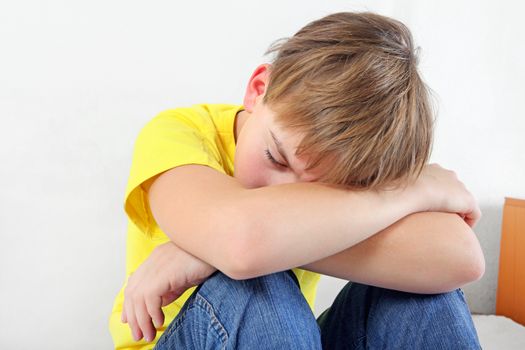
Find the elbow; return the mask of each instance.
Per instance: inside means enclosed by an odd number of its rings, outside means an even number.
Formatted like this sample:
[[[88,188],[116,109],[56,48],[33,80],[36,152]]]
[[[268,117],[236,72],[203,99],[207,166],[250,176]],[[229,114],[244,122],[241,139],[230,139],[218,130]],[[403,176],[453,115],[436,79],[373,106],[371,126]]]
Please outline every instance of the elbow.
[[[469,228],[468,228],[465,233],[466,236],[465,243],[463,247],[464,256],[463,254],[462,279],[464,284],[474,282],[480,280],[483,276],[485,272],[485,260],[484,255],[478,240],[474,232]]]
[[[227,236],[228,238],[224,243],[222,250],[223,254],[223,265],[221,271],[230,278],[236,280],[243,280],[259,276],[255,273],[257,266],[255,262],[258,255],[255,244],[253,244],[254,228],[251,220],[243,215],[243,212],[236,211],[230,218],[235,218],[235,223],[227,229],[229,233]]]
[[[474,282],[480,280],[483,276],[485,272],[485,260],[483,255],[481,252],[481,254],[475,257],[473,257],[469,265],[464,274],[466,282],[469,283]]]
[[[264,267],[265,265],[260,254],[261,252],[253,237],[253,231],[247,230],[248,231],[241,232],[235,241],[231,243],[229,249],[228,270],[225,274],[229,277],[235,280],[243,280],[258,277],[269,273]]]
[[[485,272],[485,260],[483,252],[475,234],[466,224],[465,227],[457,231],[455,237],[457,237],[452,246],[448,245],[445,249],[451,254],[444,254],[441,267],[445,266],[445,269],[441,269],[441,274],[436,271],[436,275],[439,275],[443,278],[434,278],[430,281],[426,280],[424,291],[425,294],[442,293],[450,292],[467,284],[480,280],[483,276]]]
[[[253,278],[259,276],[256,272],[255,265],[253,262],[253,257],[255,254],[253,247],[242,241],[247,239],[243,237],[236,242],[229,243],[229,251],[227,259],[228,263],[224,271],[221,271],[233,280],[243,280]]]
[[[233,280],[243,280],[255,277],[253,273],[248,264],[246,264],[243,260],[238,258],[239,259],[234,259],[233,258],[226,271],[223,271],[223,273]]]
[[[230,233],[228,242],[224,245],[224,251],[227,256],[224,256],[225,270],[220,270],[226,275],[232,279],[237,280],[242,280],[249,279],[269,274],[278,271],[279,264],[276,264],[275,256],[272,256],[273,249],[267,233],[269,228],[266,224],[265,219],[257,215],[257,210],[253,209],[250,201],[242,199],[232,202],[237,203],[228,208],[228,217],[233,218],[225,228]]]

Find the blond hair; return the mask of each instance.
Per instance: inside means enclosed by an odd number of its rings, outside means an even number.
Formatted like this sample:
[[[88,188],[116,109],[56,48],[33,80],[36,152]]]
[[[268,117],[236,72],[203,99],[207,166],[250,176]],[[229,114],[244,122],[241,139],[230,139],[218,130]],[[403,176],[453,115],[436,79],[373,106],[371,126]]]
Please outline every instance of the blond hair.
[[[265,54],[278,53],[271,63],[269,83],[263,100],[276,114],[276,121],[285,131],[300,132],[304,136],[296,152],[297,157],[308,153],[307,171],[327,160],[331,160],[319,181],[350,186],[357,189],[379,189],[408,183],[408,179],[417,177],[427,162],[432,149],[433,117],[428,90],[417,70],[417,57],[409,29],[399,21],[373,13],[352,13],[345,12],[332,14],[308,24],[289,39],[279,40],[270,46]]]

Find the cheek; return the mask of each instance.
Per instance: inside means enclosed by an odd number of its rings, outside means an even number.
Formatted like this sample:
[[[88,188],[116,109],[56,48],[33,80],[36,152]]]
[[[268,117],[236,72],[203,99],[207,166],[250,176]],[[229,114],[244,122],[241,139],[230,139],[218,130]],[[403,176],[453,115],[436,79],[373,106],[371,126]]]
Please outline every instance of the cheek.
[[[234,177],[241,182],[242,185],[248,188],[255,188],[265,186],[269,183],[269,177],[270,173],[267,164],[265,164],[265,160],[261,154],[264,151],[258,152],[254,151],[246,152],[240,148],[236,154],[235,162]]]

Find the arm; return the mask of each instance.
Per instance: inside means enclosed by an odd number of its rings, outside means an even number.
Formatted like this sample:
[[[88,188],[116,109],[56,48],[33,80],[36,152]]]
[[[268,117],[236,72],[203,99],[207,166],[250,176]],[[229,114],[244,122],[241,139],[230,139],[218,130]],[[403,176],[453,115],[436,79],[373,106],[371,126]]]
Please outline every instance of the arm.
[[[431,212],[412,214],[402,219],[373,236],[338,253],[304,265],[302,268],[317,272],[372,285],[418,293],[437,293],[452,290],[483,275],[484,265],[483,255],[473,232],[457,215]],[[153,318],[157,326],[162,324],[164,316],[160,307],[169,303],[192,285],[197,284],[215,271],[214,267],[182,250],[171,241],[156,248],[150,256],[129,279],[125,292],[125,302],[122,316],[124,322],[128,322],[136,340],[140,339],[143,335],[150,340],[155,337],[155,328],[152,323]],[[180,266],[186,267],[180,271]]]
[[[373,236],[358,244],[329,257],[302,266],[304,269],[344,279],[385,288],[417,293],[440,293],[450,291],[467,283],[480,279],[484,272],[485,264],[482,250],[474,233],[457,214],[429,212],[412,214],[406,217]]]
[[[249,189],[245,189],[233,178],[202,165],[187,165],[174,168],[160,175],[152,184],[148,191],[151,210],[158,225],[177,246],[220,270],[232,278],[241,279],[263,275],[297,266],[332,255],[369,237],[410,213],[418,210],[418,203],[410,191],[375,192],[369,191],[352,192],[347,189],[318,183],[295,183]]]
[[[430,186],[410,186],[402,190],[378,192],[372,191],[351,191],[344,187],[318,183],[295,183],[249,189],[245,189],[236,179],[202,165],[185,165],[166,171],[153,181],[148,191],[151,210],[158,225],[177,246],[220,270],[231,277],[238,279],[250,278],[303,265],[335,254],[362,241],[411,213],[419,211],[448,195],[462,204],[456,207],[464,209],[466,201],[458,200],[468,197],[446,169],[434,167]],[[433,193],[420,192],[427,188],[433,188]]]
[[[156,337],[156,328],[163,326],[165,318],[162,307],[168,305],[178,298],[189,288],[205,281],[216,269],[212,266],[196,258],[178,247],[173,242],[169,241],[156,247],[146,260],[129,276],[124,293],[124,301],[121,319],[122,323],[128,323],[135,341],[139,340],[143,337],[149,342]]]

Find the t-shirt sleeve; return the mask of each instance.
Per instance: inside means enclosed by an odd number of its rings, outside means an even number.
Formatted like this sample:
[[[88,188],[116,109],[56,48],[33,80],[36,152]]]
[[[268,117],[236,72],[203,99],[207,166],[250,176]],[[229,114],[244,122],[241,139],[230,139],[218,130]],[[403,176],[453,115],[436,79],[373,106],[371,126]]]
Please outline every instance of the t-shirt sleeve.
[[[146,235],[152,235],[152,228],[156,225],[149,207],[148,197],[145,188],[145,183],[156,175],[175,167],[188,164],[198,164],[205,165],[224,173],[220,156],[207,134],[209,134],[209,126],[203,116],[189,116],[175,109],[160,113],[143,127],[136,140],[134,148],[131,168],[125,195],[125,211],[131,221]]]

